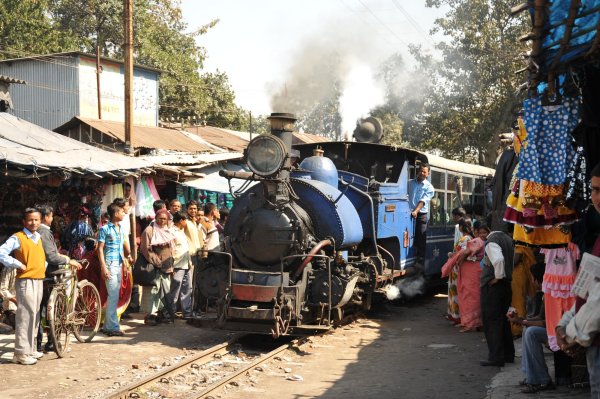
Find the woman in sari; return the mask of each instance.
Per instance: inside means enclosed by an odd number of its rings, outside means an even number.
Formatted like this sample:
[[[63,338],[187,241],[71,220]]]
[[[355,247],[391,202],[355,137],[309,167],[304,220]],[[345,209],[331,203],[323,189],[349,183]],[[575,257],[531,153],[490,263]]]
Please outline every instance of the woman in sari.
[[[460,218],[456,226],[459,235],[454,248],[454,252],[449,253],[449,260],[442,268],[442,277],[448,277],[448,309],[446,317],[451,322],[456,325],[461,325],[460,296],[458,282],[458,266],[457,262],[460,251],[466,247],[468,241],[470,241],[473,237],[471,220],[467,218]]]
[[[168,226],[169,214],[166,209],[157,210],[155,221],[148,226],[142,234],[140,246],[140,252],[147,262],[153,264],[156,270],[156,277],[152,286],[144,286],[142,298],[143,302],[142,307],[147,314],[144,320],[145,324],[151,325],[155,325],[159,322],[173,322],[174,318],[174,309],[169,297],[170,287],[170,280],[173,269],[173,253],[175,246],[175,237],[171,232]]]
[[[477,331],[482,327],[481,317],[480,294],[480,279],[481,271],[480,262],[484,256],[485,241],[489,233],[489,229],[485,224],[481,223],[477,231],[477,237],[469,241],[464,249],[461,250],[458,262],[458,279],[457,283],[458,287],[459,299],[461,306],[461,332]]]

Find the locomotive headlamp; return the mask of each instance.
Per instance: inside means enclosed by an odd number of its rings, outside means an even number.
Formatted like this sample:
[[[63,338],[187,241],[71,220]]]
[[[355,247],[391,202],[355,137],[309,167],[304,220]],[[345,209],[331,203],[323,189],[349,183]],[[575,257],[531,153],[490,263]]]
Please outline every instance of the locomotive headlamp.
[[[263,135],[252,139],[248,145],[246,152],[246,162],[251,171],[256,174],[264,177],[273,175],[280,171],[284,164],[287,154],[285,145],[281,139],[271,135]]]

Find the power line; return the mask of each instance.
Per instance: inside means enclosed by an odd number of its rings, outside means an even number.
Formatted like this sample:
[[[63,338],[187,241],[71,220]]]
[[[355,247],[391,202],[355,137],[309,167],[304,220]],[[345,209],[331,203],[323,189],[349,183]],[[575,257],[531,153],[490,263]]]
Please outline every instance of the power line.
[[[357,0],[375,19],[385,28],[401,43],[406,46],[408,46],[408,44],[402,39],[387,25],[361,0]]]
[[[394,43],[390,40],[389,39],[387,35],[381,35],[380,31],[380,27],[375,25],[370,21],[362,17],[362,13],[358,11],[352,9],[349,5],[344,2],[344,0],[339,0],[350,13],[351,13],[364,24],[369,26],[373,28],[373,30],[377,32],[390,47],[394,49],[396,48],[396,44]]]
[[[412,26],[431,44],[434,44],[431,40],[430,36],[407,11],[399,4],[398,0],[392,0],[393,4],[398,8],[407,19]]]

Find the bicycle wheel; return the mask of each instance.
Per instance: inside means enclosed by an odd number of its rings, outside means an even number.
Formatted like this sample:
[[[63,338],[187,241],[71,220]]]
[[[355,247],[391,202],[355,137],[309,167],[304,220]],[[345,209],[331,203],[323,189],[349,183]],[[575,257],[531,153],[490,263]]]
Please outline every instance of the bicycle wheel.
[[[55,289],[51,294],[48,301],[48,315],[50,331],[50,336],[54,344],[54,349],[58,357],[63,357],[66,352],[70,342],[68,322],[68,301],[64,291]]]
[[[75,317],[73,331],[76,338],[79,342],[90,342],[98,331],[101,319],[101,305],[99,292],[93,284],[89,282],[85,282],[79,288],[75,302]]]

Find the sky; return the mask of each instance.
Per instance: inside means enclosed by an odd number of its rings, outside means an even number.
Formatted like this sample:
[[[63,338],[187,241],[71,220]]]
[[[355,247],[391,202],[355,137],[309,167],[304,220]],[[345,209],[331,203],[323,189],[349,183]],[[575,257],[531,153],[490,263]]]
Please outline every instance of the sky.
[[[236,96],[236,104],[256,114],[264,115],[274,112],[291,112],[282,104],[277,104],[276,95],[296,96],[294,89],[304,86],[319,86],[319,82],[308,82],[302,79],[303,71],[320,68],[335,48],[344,54],[345,65],[338,70],[345,85],[343,97],[354,101],[348,101],[348,112],[355,114],[381,101],[381,94],[372,77],[377,66],[390,55],[398,52],[408,57],[408,44],[420,44],[426,49],[432,49],[434,40],[428,35],[435,19],[443,15],[443,10],[426,8],[423,0],[182,0],[183,17],[192,31],[218,17],[219,23],[197,39],[198,44],[206,49],[207,57],[204,71],[225,71]]]

